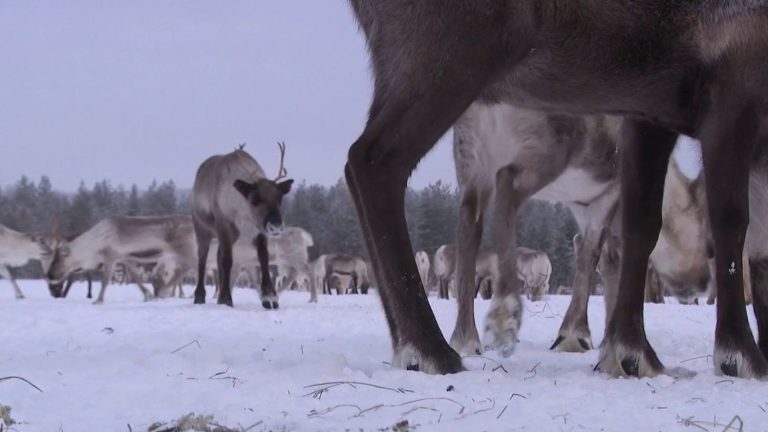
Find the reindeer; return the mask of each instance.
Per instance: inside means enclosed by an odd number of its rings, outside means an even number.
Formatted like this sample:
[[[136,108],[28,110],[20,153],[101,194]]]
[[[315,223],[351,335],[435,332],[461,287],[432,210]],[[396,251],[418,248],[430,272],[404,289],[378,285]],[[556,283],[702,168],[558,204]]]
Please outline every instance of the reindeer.
[[[39,236],[18,232],[0,224],[0,276],[9,280],[14,290],[16,300],[26,298],[12,274],[10,268],[23,266],[32,261],[41,259],[41,249]]]
[[[453,277],[455,270],[455,247],[452,245],[444,245],[438,248],[433,259],[434,265],[433,267],[438,287],[438,298],[443,299],[448,299],[451,286],[453,283]]]
[[[610,315],[597,368],[612,375],[653,376],[666,371],[645,337],[642,318],[644,282],[648,259],[659,235],[664,176],[669,157],[680,133],[702,141],[705,178],[719,179],[706,185],[714,247],[719,321],[716,327],[714,361],[716,373],[745,377],[768,376],[768,363],[753,339],[744,308],[741,273],[743,241],[749,222],[748,175],[754,154],[762,151],[768,101],[768,70],[763,55],[768,47],[766,3],[762,1],[720,2],[705,0],[670,2],[661,0],[513,2],[503,0],[435,2],[349,0],[369,46],[374,77],[374,93],[366,129],[350,149],[345,172],[380,285],[380,294],[392,337],[395,366],[437,373],[462,371],[461,357],[444,340],[425,296],[414,261],[403,210],[407,178],[425,154],[474,101],[487,104],[502,102],[551,114],[622,114],[620,164],[621,271],[616,304]],[[504,245],[500,258],[502,278],[490,312],[501,317],[491,329],[491,343],[505,351],[514,346],[521,311],[518,285],[512,271],[514,249]],[[514,244],[516,200],[539,181],[521,173],[518,165],[509,165],[495,171],[497,192],[515,198],[497,209],[498,237],[502,245]]]
[[[528,294],[528,298],[532,301],[540,301],[549,293],[549,280],[551,275],[552,269],[551,261],[545,252],[522,247],[517,247],[517,276],[519,280],[523,282],[523,292]]]
[[[345,255],[328,254],[324,256],[323,261],[325,268],[321,272],[324,276],[321,282],[324,288],[322,291],[330,294],[330,286],[327,281],[334,275],[339,276],[349,276],[351,280],[349,291],[354,294],[358,294],[358,288],[360,293],[367,294],[370,287],[370,280],[368,276],[368,266],[363,258]],[[344,292],[337,289],[339,295]],[[347,278],[341,278],[343,281]]]
[[[289,193],[293,180],[278,181],[288,175],[284,166],[285,144],[279,143],[281,155],[280,169],[275,179],[268,179],[258,162],[240,147],[229,154],[212,156],[202,163],[197,172],[192,192],[192,217],[198,245],[198,281],[195,293],[195,304],[205,304],[204,277],[206,273],[206,263],[211,242],[214,238],[218,239],[218,263],[220,292],[217,303],[233,306],[231,294],[233,274],[233,248],[236,244],[253,246],[256,250],[261,270],[261,298],[263,307],[267,309],[278,309],[277,297],[269,270],[268,235],[273,238],[278,236],[283,230],[281,207],[283,196]]]
[[[414,257],[418,268],[420,278],[426,294],[429,295],[430,286],[429,281],[430,267],[431,265],[429,256],[426,251],[417,251]]]
[[[144,296],[145,301],[153,298],[152,292],[142,285],[137,265],[155,263],[162,259],[164,255],[190,256],[195,247],[189,234],[192,229],[190,218],[185,216],[140,217],[116,216],[103,219],[88,230],[69,241],[63,239],[54,247],[48,250],[52,257],[50,268],[46,274],[47,279],[53,283],[61,282],[74,272],[93,270],[103,266],[101,285],[95,304],[103,304],[106,288],[118,263],[124,264],[129,275],[136,283]]]

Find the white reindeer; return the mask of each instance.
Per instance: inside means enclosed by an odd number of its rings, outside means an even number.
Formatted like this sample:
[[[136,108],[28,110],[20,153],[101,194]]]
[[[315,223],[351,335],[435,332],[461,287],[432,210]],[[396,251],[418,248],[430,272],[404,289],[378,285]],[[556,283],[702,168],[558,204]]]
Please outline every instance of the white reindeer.
[[[429,256],[427,252],[422,250],[415,253],[415,259],[421,281],[427,295],[428,295],[430,290],[429,277],[430,267],[431,265]]]
[[[100,291],[95,304],[103,303],[105,291],[117,263],[123,263],[134,281],[141,281],[135,265],[159,262],[169,255],[180,263],[182,257],[194,257],[195,247],[191,221],[188,216],[140,217],[117,216],[103,219],[88,230],[70,241],[62,241],[52,252],[54,257],[46,277],[53,282],[60,282],[73,272],[83,270],[94,270],[103,265],[103,273]],[[146,301],[154,297],[152,293],[141,284],[137,283]],[[171,281],[171,286],[175,285],[186,272],[180,270],[178,276]],[[194,262],[185,264],[188,269],[194,267]]]
[[[16,299],[24,299],[25,297],[18,284],[11,274],[11,268],[23,266],[34,260],[41,260],[42,251],[39,236],[16,231],[0,224],[0,276],[9,280],[14,290]]]

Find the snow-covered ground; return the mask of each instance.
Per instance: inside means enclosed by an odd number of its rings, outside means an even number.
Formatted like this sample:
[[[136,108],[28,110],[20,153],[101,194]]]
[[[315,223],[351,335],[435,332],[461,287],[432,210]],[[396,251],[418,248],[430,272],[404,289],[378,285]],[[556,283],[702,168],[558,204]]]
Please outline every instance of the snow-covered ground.
[[[512,358],[504,359],[494,354],[464,360],[470,371],[446,377],[391,369],[389,336],[377,296],[322,296],[319,304],[308,304],[308,293],[283,293],[279,311],[264,311],[253,291],[239,289],[234,292],[235,309],[210,304],[195,307],[189,299],[142,302],[137,288],[114,285],[107,293],[105,305],[94,306],[86,299],[83,285],[76,286],[66,300],[51,299],[41,281],[20,281],[28,299],[15,301],[9,283],[0,280],[0,376],[22,376],[41,388],[42,392],[19,380],[0,381],[0,403],[11,407],[17,431],[146,431],[153,422],[171,421],[191,412],[213,416],[217,424],[256,431],[377,431],[382,430],[455,431],[623,431],[724,430],[728,422],[744,423],[743,431],[768,430],[768,383],[715,377],[711,364],[715,311],[712,306],[646,305],[646,324],[649,339],[667,366],[682,366],[698,373],[694,378],[614,379],[592,371],[598,353],[570,354],[549,352],[569,299],[564,296],[551,296],[547,302],[527,303],[521,343]],[[432,299],[432,306],[446,336],[450,335],[457,310],[454,301]],[[604,328],[603,301],[593,296],[590,306],[592,333],[598,343]],[[483,317],[489,302],[476,301],[477,317]],[[319,385],[339,381],[366,384]]]

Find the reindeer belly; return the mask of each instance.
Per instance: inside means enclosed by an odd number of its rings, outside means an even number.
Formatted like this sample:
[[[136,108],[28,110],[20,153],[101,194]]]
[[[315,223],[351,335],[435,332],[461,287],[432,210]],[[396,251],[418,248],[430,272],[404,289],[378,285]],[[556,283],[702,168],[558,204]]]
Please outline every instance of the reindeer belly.
[[[595,199],[604,193],[612,182],[603,182],[595,180],[592,174],[586,170],[575,168],[568,168],[561,176],[535,194],[533,198],[550,201],[567,202],[572,202],[584,204],[588,203]]]

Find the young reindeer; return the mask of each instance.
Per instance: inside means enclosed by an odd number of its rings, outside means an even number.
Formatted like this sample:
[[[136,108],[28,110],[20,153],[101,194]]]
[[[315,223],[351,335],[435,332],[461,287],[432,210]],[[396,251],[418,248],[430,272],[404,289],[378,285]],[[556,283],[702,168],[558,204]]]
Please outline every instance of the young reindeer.
[[[138,286],[146,301],[153,298],[151,291],[144,287],[140,280],[137,264],[146,264],[155,263],[169,256],[194,258],[194,239],[191,235],[192,225],[189,216],[176,215],[155,217],[123,216],[108,217],[100,221],[86,231],[70,240],[60,239],[56,245],[49,250],[52,258],[46,277],[51,283],[61,283],[74,272],[95,270],[103,266],[101,288],[94,304],[103,304],[106,288],[111,280],[116,264],[122,263],[131,277]],[[191,269],[191,264],[186,265]]]
[[[211,242],[215,237],[218,241],[218,268],[220,292],[217,303],[233,306],[231,291],[235,276],[233,269],[239,272],[239,268],[233,266],[233,247],[237,244],[255,247],[261,270],[261,298],[263,307],[267,309],[277,309],[279,305],[269,270],[269,256],[267,235],[274,237],[280,235],[283,229],[281,206],[283,196],[289,193],[293,180],[277,181],[288,175],[284,165],[285,145],[279,142],[281,161],[278,175],[274,180],[268,179],[258,162],[240,147],[229,154],[212,156],[202,163],[197,172],[192,192],[192,216],[198,247],[198,278],[194,304],[205,304],[205,286],[206,262]]]
[[[642,318],[644,282],[648,259],[659,235],[664,176],[673,147],[681,132],[702,141],[705,178],[714,179],[706,183],[715,259],[718,315],[713,362],[717,373],[745,377],[767,377],[768,363],[756,345],[746,317],[742,292],[741,259],[749,216],[748,176],[753,153],[763,148],[768,128],[768,66],[763,58],[768,46],[768,3],[761,0],[729,2],[706,0],[671,2],[665,0],[527,1],[487,0],[425,1],[395,0],[385,1],[349,0],[368,43],[374,77],[374,94],[366,129],[350,149],[345,172],[376,273],[394,350],[393,366],[435,373],[462,371],[461,358],[443,338],[418,277],[403,210],[405,190],[411,172],[445,132],[473,102],[490,103],[501,102],[550,113],[622,114],[620,160],[621,271],[616,304],[609,318],[597,368],[613,375],[653,376],[666,371],[645,337]],[[491,311],[510,318],[520,313],[519,290],[514,273],[513,254],[501,252],[502,281]],[[496,190],[504,193],[531,186],[515,164],[496,170]],[[514,201],[496,211],[500,244],[514,243]],[[497,347],[513,347],[517,332],[502,319],[490,341]]]

